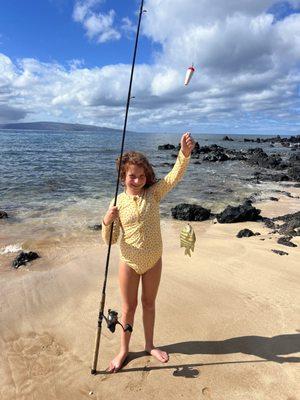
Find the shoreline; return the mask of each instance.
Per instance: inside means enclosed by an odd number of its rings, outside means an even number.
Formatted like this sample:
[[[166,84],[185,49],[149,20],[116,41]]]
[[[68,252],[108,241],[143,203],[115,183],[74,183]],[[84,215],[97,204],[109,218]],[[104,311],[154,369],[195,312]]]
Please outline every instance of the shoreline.
[[[31,269],[40,264],[42,271],[44,263],[51,265],[57,263],[67,261],[71,256],[72,251],[75,255],[78,248],[81,253],[82,247],[87,251],[91,248],[93,249],[104,245],[101,235],[101,230],[94,231],[87,226],[84,231],[78,230],[71,231],[67,234],[63,234],[54,236],[49,232],[43,237],[28,238],[24,240],[17,240],[12,242],[11,240],[0,236],[0,250],[4,251],[9,248],[15,246],[17,251],[4,254],[0,252],[0,275],[14,269],[10,267],[12,261],[19,252],[18,247],[25,251],[34,251],[40,254],[41,258],[33,262],[29,268],[28,265],[19,267],[25,269]],[[258,199],[253,203],[254,207],[261,209],[261,216],[271,218],[299,211],[300,207],[300,188],[293,187],[293,183],[289,185],[285,184],[279,186],[284,189],[288,189],[293,197],[287,196],[282,189],[281,194],[276,192],[272,193],[278,198],[278,201],[271,201],[268,194],[268,199]],[[174,219],[171,216],[167,218],[161,217],[162,234],[164,239],[163,227],[169,224],[171,225],[178,226],[178,233],[188,221]],[[210,224],[214,223],[212,218],[204,222],[191,221],[191,224],[197,226],[205,223]],[[245,228],[248,223],[250,229],[254,229],[260,222],[245,222]],[[286,250],[287,246],[279,245],[282,250]],[[225,224],[237,226],[239,223]]]

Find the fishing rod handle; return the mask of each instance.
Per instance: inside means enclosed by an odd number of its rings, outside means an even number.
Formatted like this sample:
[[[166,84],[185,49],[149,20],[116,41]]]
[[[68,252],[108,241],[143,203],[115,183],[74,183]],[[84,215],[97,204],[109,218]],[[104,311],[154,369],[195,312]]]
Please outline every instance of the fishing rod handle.
[[[91,370],[91,374],[95,375],[97,370],[98,357],[99,351],[100,342],[102,327],[102,323],[104,314],[103,313],[105,305],[105,293],[102,293],[102,297],[100,305],[100,309],[98,317],[98,325],[96,337],[95,346],[95,350],[94,354],[93,365]]]

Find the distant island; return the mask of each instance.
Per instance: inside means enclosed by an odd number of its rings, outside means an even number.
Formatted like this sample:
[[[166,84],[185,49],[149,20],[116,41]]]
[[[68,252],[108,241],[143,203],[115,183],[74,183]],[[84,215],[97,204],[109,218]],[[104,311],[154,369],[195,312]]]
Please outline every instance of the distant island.
[[[0,129],[15,130],[33,130],[50,131],[79,132],[93,131],[102,132],[112,132],[119,133],[123,130],[119,129],[115,129],[106,127],[101,127],[92,125],[76,124],[65,123],[53,122],[29,122],[27,123],[12,123],[0,124]]]

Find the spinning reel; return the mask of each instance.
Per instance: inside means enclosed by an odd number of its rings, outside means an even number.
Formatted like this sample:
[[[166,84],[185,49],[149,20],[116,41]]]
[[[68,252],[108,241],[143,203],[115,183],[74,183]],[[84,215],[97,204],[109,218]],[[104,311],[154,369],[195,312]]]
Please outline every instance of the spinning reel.
[[[115,332],[115,329],[117,324],[121,325],[122,328],[124,332],[129,331],[127,332],[132,332],[133,330],[132,326],[130,324],[126,324],[125,327],[118,321],[118,312],[110,309],[108,311],[108,315],[106,318],[103,313],[103,318],[104,318],[107,324],[108,329],[113,333]]]

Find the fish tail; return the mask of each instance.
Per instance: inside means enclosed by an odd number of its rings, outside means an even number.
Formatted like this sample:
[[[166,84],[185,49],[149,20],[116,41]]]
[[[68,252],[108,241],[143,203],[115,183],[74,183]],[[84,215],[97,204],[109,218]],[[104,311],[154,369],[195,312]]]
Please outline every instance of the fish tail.
[[[185,251],[185,255],[189,255],[191,258],[190,249],[186,248]]]

